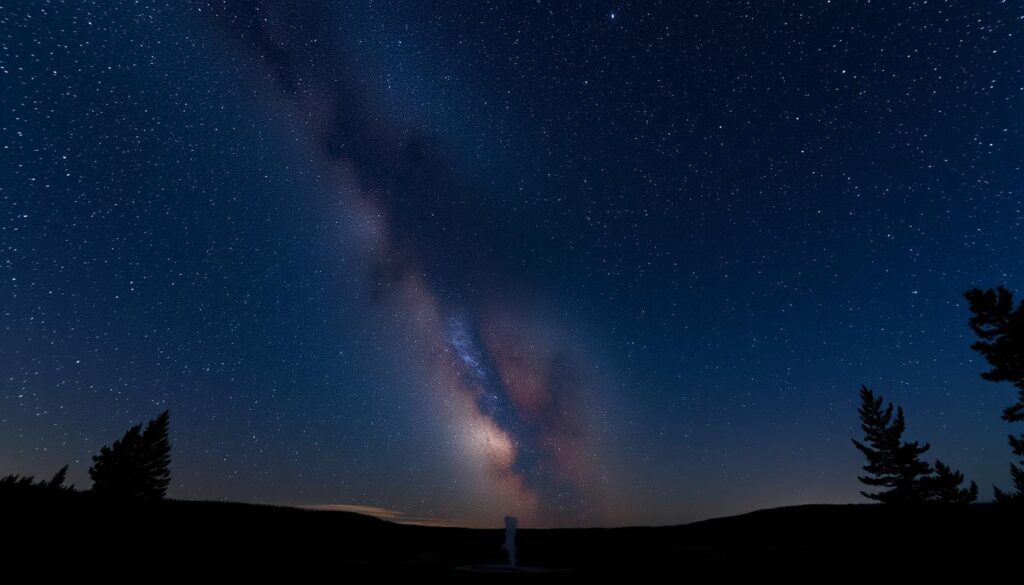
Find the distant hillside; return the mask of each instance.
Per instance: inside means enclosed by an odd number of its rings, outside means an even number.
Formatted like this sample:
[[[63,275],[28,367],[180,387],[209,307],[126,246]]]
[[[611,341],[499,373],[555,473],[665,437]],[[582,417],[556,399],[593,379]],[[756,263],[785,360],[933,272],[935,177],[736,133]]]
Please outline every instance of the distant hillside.
[[[503,531],[397,525],[360,514],[231,503],[168,500],[160,502],[116,505],[100,502],[81,493],[41,501],[0,501],[9,559],[47,563],[95,568],[99,558],[112,570],[138,576],[159,566],[158,572],[201,570],[205,573],[259,576],[401,571],[465,577],[459,567],[502,562]],[[559,569],[545,578],[570,579],[618,573],[677,573],[682,577],[772,573],[816,575],[866,573],[878,565],[905,571],[971,570],[1019,562],[1021,513],[984,504],[961,507],[902,510],[874,505],[816,505],[773,509],[679,526],[602,529],[521,530],[518,539],[521,564]]]

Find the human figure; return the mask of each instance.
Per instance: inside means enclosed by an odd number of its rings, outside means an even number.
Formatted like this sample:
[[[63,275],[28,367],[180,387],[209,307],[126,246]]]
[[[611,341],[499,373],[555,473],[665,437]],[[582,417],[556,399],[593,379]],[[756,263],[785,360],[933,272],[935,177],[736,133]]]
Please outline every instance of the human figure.
[[[504,520],[506,528],[505,540],[502,546],[508,553],[509,557],[509,563],[511,567],[516,567],[517,563],[516,550],[516,542],[517,518],[512,516],[506,516]]]

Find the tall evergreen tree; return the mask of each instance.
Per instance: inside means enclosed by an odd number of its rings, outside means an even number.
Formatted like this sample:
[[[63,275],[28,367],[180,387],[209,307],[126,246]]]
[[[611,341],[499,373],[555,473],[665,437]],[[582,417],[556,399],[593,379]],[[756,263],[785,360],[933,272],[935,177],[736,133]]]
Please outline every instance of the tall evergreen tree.
[[[147,499],[162,499],[170,482],[169,465],[170,461],[169,422],[169,411],[166,410],[155,419],[149,422],[142,436],[143,451],[147,454],[144,461],[144,475],[145,479],[144,490],[147,495]]]
[[[987,360],[992,369],[981,374],[982,378],[991,381],[1009,381],[1018,389],[1018,398],[1016,403],[1003,410],[1002,419],[1008,422],[1024,422],[1024,301],[1020,302],[1015,309],[1012,292],[1001,286],[995,289],[984,290],[973,288],[965,293],[972,315],[968,323],[978,340],[970,346]],[[1015,488],[1007,493],[995,487],[995,497],[998,502],[1024,505],[1024,432],[1017,436],[1009,435],[1009,443],[1015,456],[1019,458],[1019,464],[1010,463],[1010,473]]]
[[[118,499],[137,499],[142,497],[142,483],[140,462],[142,458],[141,439],[141,425],[134,425],[119,439],[110,446],[103,446],[99,454],[93,457],[94,465],[88,470],[93,483],[92,491],[97,494]]]
[[[858,410],[865,435],[864,443],[854,439],[852,444],[865,455],[868,463],[863,468],[868,474],[857,478],[868,486],[889,488],[882,491],[870,493],[862,491],[862,495],[870,499],[889,504],[911,504],[922,503],[927,500],[927,488],[924,481],[931,473],[931,466],[925,461],[920,460],[919,456],[929,450],[930,445],[902,441],[902,435],[905,429],[905,421],[902,408],[898,408],[894,418],[892,403],[883,408],[883,398],[875,395],[868,387],[862,386],[860,392],[862,404]]]
[[[103,446],[99,455],[93,457],[94,465],[88,470],[93,481],[93,492],[109,497],[120,499],[158,500],[164,497],[169,481],[170,445],[168,436],[169,424],[169,412],[165,411],[156,419],[149,421],[144,432],[141,425],[132,426],[125,434],[110,447]]]

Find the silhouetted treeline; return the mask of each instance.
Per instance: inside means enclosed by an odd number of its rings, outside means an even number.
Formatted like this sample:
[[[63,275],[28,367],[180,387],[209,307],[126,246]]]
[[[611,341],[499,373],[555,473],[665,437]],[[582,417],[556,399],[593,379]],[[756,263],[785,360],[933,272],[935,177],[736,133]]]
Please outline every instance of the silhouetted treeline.
[[[90,493],[112,500],[159,500],[164,498],[170,479],[169,411],[164,411],[155,419],[148,422],[144,431],[141,425],[133,426],[111,446],[103,446],[99,454],[93,457],[94,464],[89,470],[93,485]],[[43,496],[64,492],[75,492],[74,486],[64,486],[68,467],[64,465],[50,480],[37,480],[32,476],[9,475],[0,479],[0,497],[14,498]]]
[[[865,497],[885,503],[904,504],[932,502],[969,503],[977,499],[977,485],[972,481],[967,489],[962,487],[964,475],[937,460],[933,466],[919,458],[931,448],[928,443],[904,442],[905,419],[902,408],[897,408],[894,418],[892,404],[883,407],[883,399],[862,385],[859,412],[865,437],[863,442],[854,440],[854,444],[867,458],[866,475],[858,477],[861,482],[873,487],[887,488],[876,492],[861,492]],[[981,374],[983,380],[1011,382],[1018,390],[1017,401],[1003,410],[1002,419],[1008,422],[1024,422],[1024,301],[1014,304],[1013,294],[1003,286],[992,289],[972,288],[964,293],[972,315],[967,323],[978,339],[970,347],[985,358],[991,369]],[[994,487],[995,501],[1005,504],[1024,505],[1024,433],[1007,437],[1011,450],[1020,462],[1008,465],[1014,488],[1010,492]]]
[[[50,480],[35,480],[35,476],[22,476],[13,474],[0,478],[0,496],[27,495],[41,495],[64,492],[74,491],[74,486],[65,486],[68,465],[64,465]]]

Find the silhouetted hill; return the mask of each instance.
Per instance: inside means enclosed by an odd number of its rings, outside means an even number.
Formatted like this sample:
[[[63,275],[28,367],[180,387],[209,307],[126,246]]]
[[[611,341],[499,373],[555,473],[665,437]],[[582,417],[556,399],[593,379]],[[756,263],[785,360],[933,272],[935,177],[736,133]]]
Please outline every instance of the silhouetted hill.
[[[502,562],[502,530],[480,530],[399,525],[353,513],[231,503],[170,500],[130,504],[106,502],[81,493],[23,501],[0,501],[9,558],[44,564],[58,559],[63,567],[94,567],[99,559],[115,573],[137,576],[155,571],[163,576],[201,571],[203,576],[280,576],[327,575],[334,579],[355,573],[407,571],[464,578],[480,577],[463,571],[466,566]],[[779,574],[826,578],[868,574],[880,568],[909,574],[923,572],[973,571],[1017,560],[1022,515],[1007,508],[981,504],[961,507],[929,507],[907,510],[877,505],[817,505],[772,509],[678,526],[601,529],[520,530],[518,541],[521,565],[560,569],[538,578],[564,580],[616,574],[660,573],[685,579],[706,576]],[[489,575],[507,579],[526,575]]]

